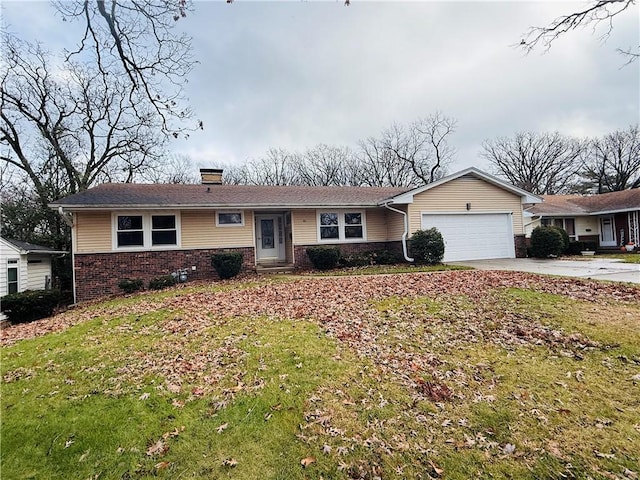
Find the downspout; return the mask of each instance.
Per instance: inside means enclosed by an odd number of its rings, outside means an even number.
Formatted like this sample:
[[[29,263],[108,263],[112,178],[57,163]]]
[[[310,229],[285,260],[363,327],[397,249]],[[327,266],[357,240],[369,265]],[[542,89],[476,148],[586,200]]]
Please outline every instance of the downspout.
[[[64,212],[63,207],[59,205],[58,212],[61,217],[66,224],[71,227],[71,244],[72,266],[72,278],[73,298],[73,302],[74,306],[77,302],[76,295],[76,285],[75,262],[74,239],[74,223],[70,216],[71,214]]]
[[[382,204],[386,208],[392,211],[402,214],[404,218],[404,231],[402,236],[402,240],[403,254],[406,261],[410,262],[414,262],[414,258],[409,257],[408,254],[407,243],[407,239],[409,231],[409,224],[408,217],[407,213],[401,210],[394,208],[389,205],[389,201]]]

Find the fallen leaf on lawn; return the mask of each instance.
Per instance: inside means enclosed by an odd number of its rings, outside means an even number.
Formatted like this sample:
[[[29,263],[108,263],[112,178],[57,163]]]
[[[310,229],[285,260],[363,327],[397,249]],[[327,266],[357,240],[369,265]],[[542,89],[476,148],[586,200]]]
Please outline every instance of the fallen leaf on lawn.
[[[181,387],[179,385],[173,384],[168,384],[167,386],[167,390],[172,393],[178,393],[181,391]]]
[[[176,399],[175,398],[172,402],[172,405],[177,408],[183,408],[185,404],[184,402]]]
[[[301,460],[300,464],[304,467],[302,468],[306,468],[310,465],[316,462],[316,460],[315,458],[310,456],[311,457],[306,457]]]
[[[429,463],[436,475],[440,476],[444,473],[444,469],[441,468],[436,465],[433,461],[429,459]]]
[[[236,467],[237,465],[237,461],[233,458],[226,458],[222,463],[223,466],[230,467]]]
[[[147,452],[145,453],[149,456],[160,455],[164,454],[168,450],[168,446],[161,440],[158,440],[158,441],[148,448]]]
[[[218,434],[224,433],[222,432],[228,427],[228,423],[223,423],[225,424],[220,425],[216,430]]]
[[[202,396],[204,393],[204,389],[200,387],[194,387],[191,393],[195,396]]]
[[[323,447],[323,453],[328,454],[332,451],[332,447],[328,445],[325,444]]]
[[[86,450],[81,456],[80,455],[79,462],[82,462],[88,457],[90,450]]]
[[[156,464],[155,467],[158,470],[163,470],[167,468],[171,465],[171,462],[163,461]]]
[[[143,393],[139,398],[139,400],[143,401],[144,400],[148,399],[150,396],[151,395],[147,392]]]
[[[503,447],[503,453],[508,454],[512,454],[514,453],[516,448],[515,445],[508,443]]]
[[[65,442],[65,446],[64,447],[65,449],[71,446],[74,442],[74,440],[72,439],[70,439]]]

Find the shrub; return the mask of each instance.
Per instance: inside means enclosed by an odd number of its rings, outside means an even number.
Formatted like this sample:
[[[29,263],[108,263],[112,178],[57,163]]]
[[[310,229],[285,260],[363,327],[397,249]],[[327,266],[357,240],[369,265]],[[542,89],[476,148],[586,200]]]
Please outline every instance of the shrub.
[[[401,263],[403,260],[403,256],[399,253],[394,251],[386,250],[377,250],[373,252],[374,260],[376,264],[381,265],[391,265]]]
[[[148,286],[150,290],[158,290],[172,286],[176,284],[176,279],[171,275],[163,275],[165,276],[156,277],[150,280]]]
[[[226,252],[222,253],[214,254],[211,259],[212,265],[215,269],[220,279],[226,279],[234,277],[239,274],[242,268],[243,260],[243,254],[238,252]]]
[[[335,246],[316,246],[312,247],[307,247],[306,252],[314,267],[319,270],[328,270],[336,267],[341,255],[339,247]]]
[[[541,226],[534,229],[531,235],[531,253],[533,257],[540,258],[547,258],[551,256],[558,256],[563,252],[564,244],[563,237],[556,227],[548,226]]]
[[[568,234],[566,230],[558,226],[553,226],[561,235],[563,242],[563,248],[561,253],[565,253],[568,249],[570,244],[570,239]]]
[[[570,255],[579,255],[584,249],[585,251],[585,242],[578,241],[574,241],[569,243],[569,247],[567,248],[566,253]]]
[[[445,247],[443,237],[436,227],[425,230],[419,230],[414,233],[410,240],[411,254],[414,258],[417,264],[427,264],[432,265],[441,263],[444,256]]]
[[[29,290],[4,296],[0,300],[2,311],[12,323],[22,323],[31,321],[50,316],[60,301],[60,292],[57,290]]]
[[[137,291],[142,289],[144,285],[142,279],[130,279],[126,278],[119,281],[118,287],[126,293],[133,293]]]

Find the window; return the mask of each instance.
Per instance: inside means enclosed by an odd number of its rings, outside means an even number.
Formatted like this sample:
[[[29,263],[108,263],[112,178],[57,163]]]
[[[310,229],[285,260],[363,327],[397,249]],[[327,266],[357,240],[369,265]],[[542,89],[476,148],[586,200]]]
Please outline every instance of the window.
[[[18,270],[18,260],[14,259],[9,259],[7,262],[7,294],[17,293],[19,289]]]
[[[335,239],[339,239],[339,232],[338,219],[339,217],[337,213],[320,213],[320,237],[322,240]]]
[[[239,211],[233,212],[217,212],[216,221],[216,226],[244,226],[244,217],[243,213]]]
[[[159,248],[179,245],[179,215],[173,213],[169,214],[163,212],[162,214],[147,213],[125,214],[114,214],[114,237],[113,242],[114,248],[119,249]]]
[[[117,218],[117,247],[144,246],[143,218],[141,215],[134,216],[128,215],[119,215]]]
[[[569,236],[570,240],[574,241],[578,239],[575,228],[575,218],[543,218],[541,222],[543,226],[555,226],[561,228],[565,230]]]
[[[177,245],[176,217],[173,215],[152,215],[152,245]]]
[[[337,211],[333,212],[318,212],[319,238],[320,241],[352,241],[364,239],[364,216],[363,212],[357,211]]]

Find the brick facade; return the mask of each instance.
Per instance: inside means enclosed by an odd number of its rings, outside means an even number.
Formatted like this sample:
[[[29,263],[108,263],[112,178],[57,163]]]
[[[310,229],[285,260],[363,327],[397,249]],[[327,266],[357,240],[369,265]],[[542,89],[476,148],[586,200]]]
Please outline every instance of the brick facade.
[[[396,252],[402,255],[402,243],[399,241],[391,241],[393,242],[357,243],[331,244],[340,248],[343,255],[347,255],[357,253],[368,252],[378,250],[384,250]],[[317,245],[297,245],[294,247],[295,253],[295,266],[299,269],[312,269],[313,266],[306,253],[306,248],[312,246],[319,246]]]
[[[149,280],[156,277],[169,274],[179,269],[187,268],[189,280],[212,280],[218,278],[215,270],[211,265],[211,256],[216,253],[236,251],[244,254],[243,269],[250,270],[255,268],[255,255],[253,247],[246,248],[161,251],[127,252],[119,252],[95,254],[75,254],[75,267],[76,301],[80,302],[94,299],[114,294],[122,294],[117,283],[124,278],[143,279],[146,287]],[[191,270],[193,266],[197,267],[195,271]]]
[[[527,248],[530,242],[524,235],[515,235],[514,238],[515,250],[515,254],[516,258],[527,258]]]

